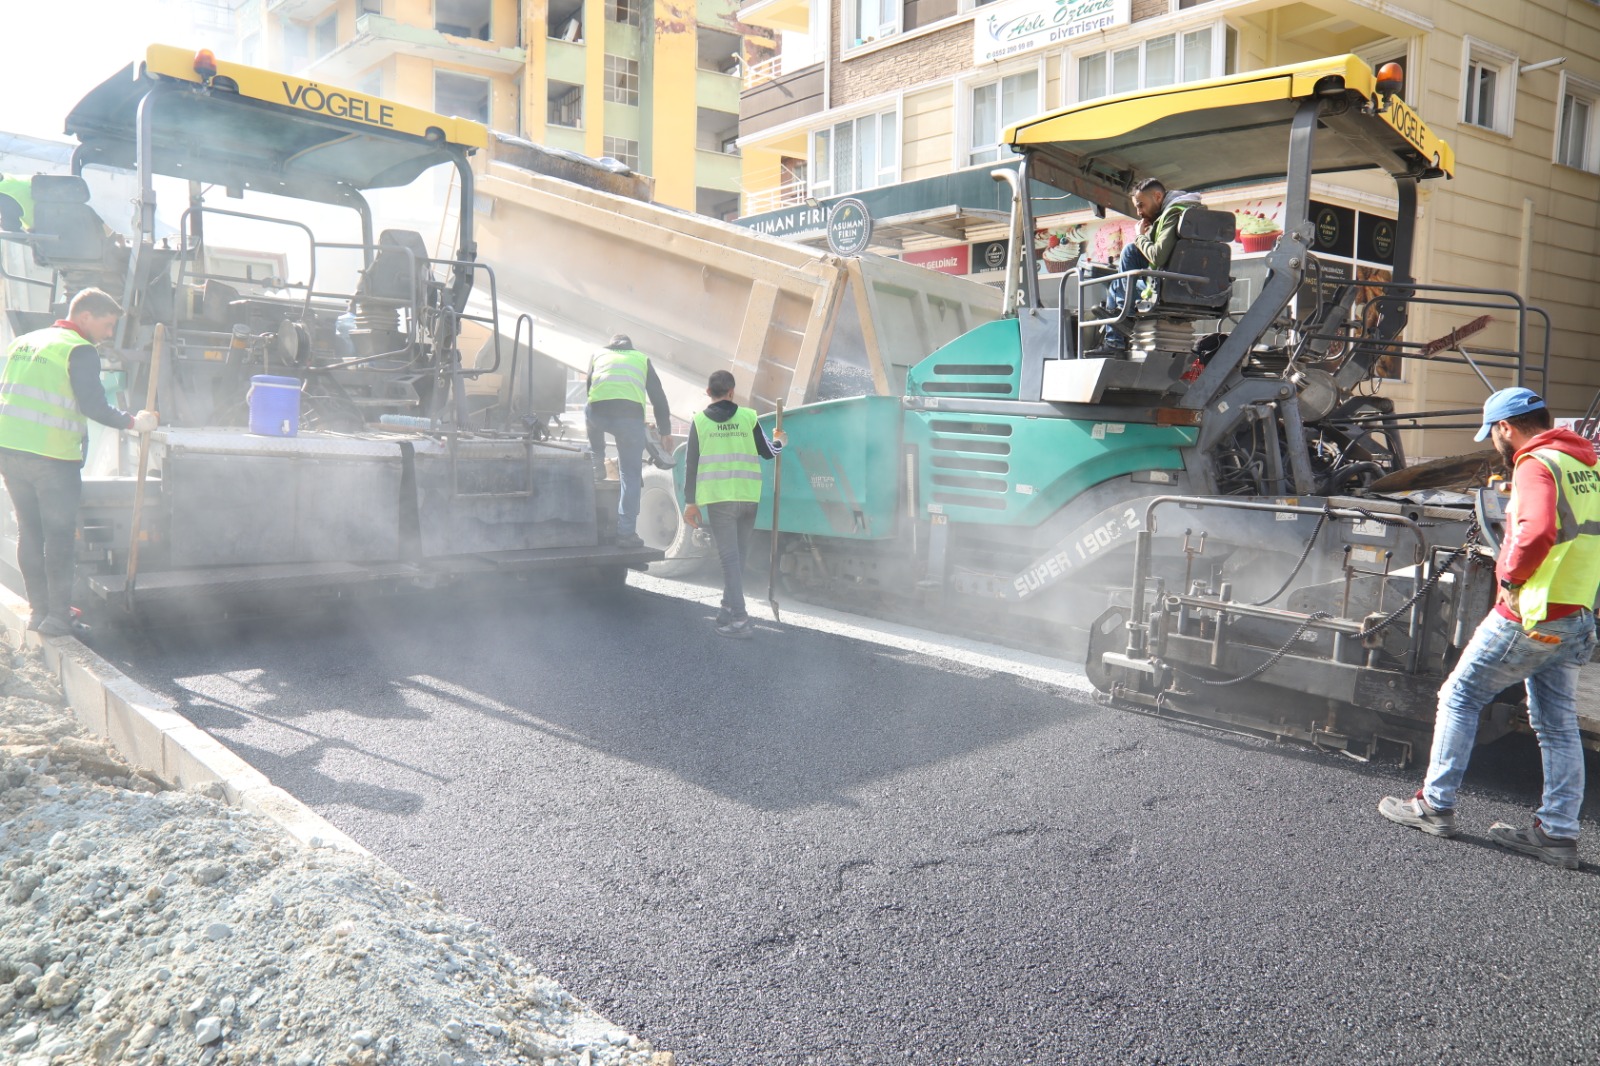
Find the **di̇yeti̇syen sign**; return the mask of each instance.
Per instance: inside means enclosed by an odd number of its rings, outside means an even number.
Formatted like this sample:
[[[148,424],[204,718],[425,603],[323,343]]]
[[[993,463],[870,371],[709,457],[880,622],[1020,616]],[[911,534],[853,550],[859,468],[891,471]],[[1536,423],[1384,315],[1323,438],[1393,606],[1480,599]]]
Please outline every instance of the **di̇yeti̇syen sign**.
[[[982,64],[1018,55],[1028,51],[1131,22],[1131,0],[1004,0],[979,9],[974,34],[976,63]]]

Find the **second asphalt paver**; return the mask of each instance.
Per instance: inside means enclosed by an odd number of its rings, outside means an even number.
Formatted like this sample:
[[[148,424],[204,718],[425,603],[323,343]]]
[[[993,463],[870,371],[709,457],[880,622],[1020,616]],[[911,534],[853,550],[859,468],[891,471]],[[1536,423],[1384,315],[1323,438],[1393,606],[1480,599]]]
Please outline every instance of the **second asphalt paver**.
[[[115,651],[125,670],[179,701],[183,712],[407,876],[432,887],[614,1020],[699,1066],[807,1063],[1267,1063],[1588,1061],[1600,1032],[1600,930],[1585,919],[1600,906],[1599,854],[1571,874],[1492,849],[1484,831],[1496,817],[1520,817],[1537,802],[1537,750],[1521,737],[1481,750],[1466,784],[1463,839],[1442,842],[1403,832],[1377,817],[1375,799],[1410,782],[1415,772],[1188,728],[1094,705],[1081,692],[913,651],[797,628],[758,624],[757,640],[731,645],[712,634],[705,605],[634,589],[619,603],[552,602],[251,627],[248,633],[171,634]],[[1585,849],[1600,849],[1593,801],[1584,808]]]

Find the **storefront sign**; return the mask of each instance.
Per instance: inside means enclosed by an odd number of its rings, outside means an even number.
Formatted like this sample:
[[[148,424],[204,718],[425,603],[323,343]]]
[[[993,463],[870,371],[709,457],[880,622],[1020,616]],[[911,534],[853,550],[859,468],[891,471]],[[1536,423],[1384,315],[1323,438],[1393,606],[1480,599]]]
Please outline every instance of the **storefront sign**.
[[[1009,250],[1007,240],[978,242],[971,246],[971,259],[972,273],[1005,270]]]
[[[963,275],[970,272],[970,247],[966,245],[957,245],[933,249],[905,252],[902,256],[903,261],[923,266],[930,269],[950,274]]]
[[[745,225],[759,233],[776,237],[786,237],[796,233],[823,229],[827,220],[827,208],[819,204],[815,206],[802,206],[769,213],[749,222],[741,220],[738,224]]]
[[[1392,265],[1394,260],[1396,237],[1396,221],[1363,212],[1358,222],[1357,258],[1369,261]]]
[[[872,232],[872,221],[865,204],[853,197],[838,201],[829,208],[827,216],[826,233],[829,249],[837,255],[859,255],[868,248]]]
[[[980,65],[1118,26],[1131,23],[1131,0],[1002,0],[992,5],[980,8],[974,31],[975,62]]]

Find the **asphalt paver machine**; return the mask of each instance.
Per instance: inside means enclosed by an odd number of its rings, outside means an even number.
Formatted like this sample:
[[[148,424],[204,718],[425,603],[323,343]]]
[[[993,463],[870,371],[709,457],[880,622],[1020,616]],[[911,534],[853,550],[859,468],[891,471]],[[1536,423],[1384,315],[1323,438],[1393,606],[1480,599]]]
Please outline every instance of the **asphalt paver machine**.
[[[564,407],[565,372],[530,358],[526,323],[500,323],[494,269],[476,258],[473,154],[488,144],[483,126],[347,90],[158,44],[89,93],[69,114],[65,130],[78,140],[70,174],[35,176],[32,231],[5,236],[31,249],[30,271],[6,271],[8,325],[15,334],[50,323],[76,291],[94,285],[116,296],[127,311],[104,357],[108,394],[135,410],[151,396],[162,417],[141,476],[134,436],[93,431],[80,518],[78,603],[107,617],[214,608],[246,611],[282,597],[302,608],[316,598],[506,582],[543,573],[609,584],[660,554],[611,544],[616,487],[597,483],[584,450],[547,439],[544,412]],[[138,197],[120,234],[90,204],[90,181],[106,174],[130,176]],[[460,351],[466,337],[482,338],[488,355],[464,362]],[[264,387],[291,394],[256,407]]]
[[[1099,310],[1116,266],[1085,264],[1056,276],[1039,271],[1031,202],[1016,197],[1010,317],[980,326],[911,368],[902,395],[861,397],[790,408],[779,538],[782,574],[793,591],[1086,657],[1089,678],[1106,696],[1150,710],[1315,742],[1365,757],[1390,745],[1405,758],[1431,731],[1437,687],[1491,602],[1501,496],[1468,490],[1493,453],[1411,468],[1403,441],[1414,428],[1475,428],[1477,409],[1405,413],[1370,386],[1380,360],[1430,357],[1543,388],[1548,361],[1549,319],[1515,294],[1416,282],[1411,272],[1421,183],[1451,176],[1454,154],[1401,98],[1397,73],[1344,56],[1083,103],[1015,125],[1006,137],[1022,158],[1017,189],[1036,179],[1108,211],[1127,213],[1129,190],[1147,176],[1202,194],[1277,180],[1286,182],[1282,233],[1243,289],[1232,256],[1235,215],[1196,206],[1183,216],[1174,253],[1163,270],[1134,272],[1130,300],[1113,315]],[[1380,282],[1335,274],[1315,253],[1310,205],[1314,178],[1358,170],[1392,181],[1392,278]],[[1405,339],[1408,316],[1419,304],[1468,319],[1490,314],[1506,343],[1467,354]],[[1096,337],[1111,320],[1132,338],[1129,352],[1103,358]],[[1516,726],[1508,706],[1482,734],[1486,740]],[[1600,722],[1584,725],[1589,744],[1600,740]]]

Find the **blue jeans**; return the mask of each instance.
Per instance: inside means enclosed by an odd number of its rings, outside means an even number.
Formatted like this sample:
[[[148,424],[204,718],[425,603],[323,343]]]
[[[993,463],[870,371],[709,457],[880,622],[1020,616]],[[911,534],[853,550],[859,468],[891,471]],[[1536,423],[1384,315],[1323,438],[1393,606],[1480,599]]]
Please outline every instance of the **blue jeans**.
[[[1123,247],[1117,267],[1118,272],[1146,269],[1150,267],[1149,261],[1135,243],[1129,243]],[[1116,315],[1124,305],[1128,288],[1129,278],[1117,278],[1107,284],[1107,295],[1106,306]]]
[[[1576,839],[1585,785],[1584,757],[1578,728],[1575,702],[1580,666],[1588,662],[1596,646],[1595,621],[1591,611],[1582,610],[1563,618],[1538,624],[1530,635],[1519,624],[1493,612],[1480,624],[1440,693],[1431,757],[1423,791],[1427,804],[1440,810],[1452,809],[1471,754],[1482,710],[1503,690],[1521,681],[1525,684],[1530,722],[1539,739],[1545,788],[1537,815],[1548,836]]]
[[[597,413],[592,405],[586,409],[587,431],[598,481],[604,478],[605,438],[609,433],[616,445],[621,490],[618,513],[617,530],[618,535],[632,535],[636,533],[642,483],[642,461],[646,443],[646,431],[642,406],[637,414]]]
[[[706,505],[701,509],[707,514],[707,521],[717,549],[724,579],[724,588],[721,606],[728,609],[737,620],[748,616],[742,585],[745,562],[758,507],[755,502],[720,502]]]

